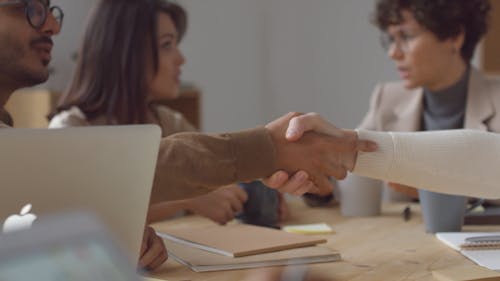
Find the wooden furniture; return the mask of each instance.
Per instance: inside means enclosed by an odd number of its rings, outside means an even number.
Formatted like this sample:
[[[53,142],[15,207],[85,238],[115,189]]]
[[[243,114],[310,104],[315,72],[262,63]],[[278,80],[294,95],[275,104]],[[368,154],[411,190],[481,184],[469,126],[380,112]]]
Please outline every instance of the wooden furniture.
[[[13,93],[4,108],[9,112],[13,119],[15,128],[47,128],[48,124],[47,116],[52,110],[53,97],[51,91],[40,89],[23,89]]]
[[[431,271],[437,269],[443,269],[453,266],[474,264],[457,252],[446,246],[439,241],[432,235],[424,232],[421,215],[416,204],[411,206],[413,214],[410,220],[406,222],[402,219],[403,204],[384,205],[382,215],[377,217],[357,218],[341,217],[338,207],[330,208],[308,208],[300,201],[291,202],[291,209],[293,217],[287,224],[300,224],[325,222],[332,226],[336,234],[325,236],[328,240],[328,246],[341,252],[343,260],[339,262],[311,265],[310,269],[311,273],[318,274],[327,280],[344,281],[363,281],[378,280],[382,281],[399,280],[433,280]],[[153,277],[170,281],[183,280],[232,281],[241,280],[251,274],[259,273],[262,269],[197,273],[191,271],[170,258],[164,266],[154,273]],[[168,225],[197,224],[205,224],[207,220],[194,216],[161,223]],[[500,231],[500,226],[465,226],[464,231]]]
[[[34,89],[25,89],[17,91],[11,96],[6,106],[6,110],[12,115],[14,122],[14,127],[19,128],[46,128],[48,125],[47,115],[54,110],[61,93],[37,88]],[[182,113],[187,120],[198,129],[201,129],[202,124],[201,119],[201,94],[198,88],[189,84],[181,86],[181,92],[179,98],[172,100],[165,100],[160,102],[181,113]]]
[[[201,94],[198,88],[190,84],[186,84],[181,87],[181,91],[180,95],[177,99],[171,100],[165,100],[161,101],[161,103],[183,114],[186,119],[193,125],[198,129],[201,129],[202,124],[201,121]]]
[[[491,0],[490,2],[492,6],[491,16],[491,20],[489,30],[482,44],[481,61],[481,67],[484,72],[490,75],[500,75],[500,12],[500,0]]]

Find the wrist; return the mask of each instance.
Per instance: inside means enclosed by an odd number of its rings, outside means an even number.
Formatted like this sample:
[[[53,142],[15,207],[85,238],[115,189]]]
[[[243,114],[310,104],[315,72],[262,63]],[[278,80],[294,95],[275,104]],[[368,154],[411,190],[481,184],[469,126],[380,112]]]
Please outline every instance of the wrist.
[[[193,206],[193,202],[192,204],[193,199],[185,199],[183,200],[178,200],[177,203],[178,209],[186,211],[190,211],[191,213]]]

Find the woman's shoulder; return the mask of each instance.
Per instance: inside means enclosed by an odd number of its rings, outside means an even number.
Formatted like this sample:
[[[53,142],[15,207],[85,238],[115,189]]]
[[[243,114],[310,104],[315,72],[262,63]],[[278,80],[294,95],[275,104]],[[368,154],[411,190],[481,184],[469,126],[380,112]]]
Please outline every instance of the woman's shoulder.
[[[378,83],[376,87],[374,92],[379,94],[385,97],[394,97],[403,95],[410,94],[416,90],[411,90],[406,88],[403,81],[390,81],[388,82],[384,82]]]
[[[184,118],[183,115],[179,112],[165,105],[161,104],[154,104],[152,107],[156,113],[162,117],[167,118],[173,118],[177,119]]]
[[[49,124],[49,128],[60,128],[69,127],[82,126],[86,126],[90,125],[84,113],[77,107],[73,105],[70,109],[62,111],[55,115],[51,120]]]
[[[151,107],[156,117],[156,123],[161,127],[163,132],[163,136],[167,136],[175,133],[184,132],[197,131],[197,129],[179,112],[168,107],[168,106],[160,104],[156,104]]]
[[[385,82],[377,84],[373,92],[372,97],[372,103],[377,104],[380,106],[386,106],[390,108],[394,108],[400,104],[406,104],[415,98],[419,93],[423,93],[421,88],[411,89],[406,88],[403,81],[394,81],[392,82]]]

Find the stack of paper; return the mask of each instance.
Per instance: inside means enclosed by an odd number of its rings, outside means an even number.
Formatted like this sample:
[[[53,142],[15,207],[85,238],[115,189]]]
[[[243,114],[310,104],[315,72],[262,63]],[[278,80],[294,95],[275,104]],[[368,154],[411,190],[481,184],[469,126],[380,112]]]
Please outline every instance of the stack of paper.
[[[171,229],[159,226],[156,229],[159,235],[164,238],[207,251],[231,257],[239,257],[277,251],[326,243],[325,239],[298,234],[285,232],[280,230],[257,226],[244,224],[236,224],[227,226],[215,225],[207,227],[188,227]]]
[[[225,270],[230,270],[271,266],[294,265],[316,263],[332,262],[340,260],[340,254],[337,252],[328,248],[319,246],[313,246],[268,253],[236,258],[225,256],[209,252],[194,247],[190,247],[173,241],[168,239],[164,240],[169,256],[182,264],[187,266],[192,270],[196,272],[218,271]]]
[[[241,224],[235,224],[226,226],[214,225],[207,227],[187,227],[170,229],[160,225],[155,227],[159,235],[163,237],[170,256],[182,264],[186,265],[196,272],[237,269],[270,266],[305,264],[336,261],[340,259],[339,253],[326,247],[315,246],[327,241],[324,239],[251,225]]]

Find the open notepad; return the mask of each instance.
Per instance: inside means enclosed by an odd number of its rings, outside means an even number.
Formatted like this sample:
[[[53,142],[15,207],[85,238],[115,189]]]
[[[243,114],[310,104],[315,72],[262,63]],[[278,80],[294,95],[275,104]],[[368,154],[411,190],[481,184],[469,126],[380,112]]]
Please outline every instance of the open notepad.
[[[436,237],[445,244],[458,251],[466,257],[478,264],[492,270],[500,271],[500,249],[494,245],[488,244],[482,245],[479,243],[475,245],[471,245],[471,243],[466,241],[467,238],[474,237],[497,235],[500,235],[500,232],[444,232],[442,233],[437,233]]]
[[[207,227],[194,227],[170,228],[159,226],[155,226],[156,230],[160,236],[175,242],[218,254],[230,257],[240,257],[284,250],[314,245],[322,243],[326,243],[326,239],[298,234],[285,232],[280,230],[272,229],[258,226],[242,224],[236,224],[224,226],[214,224]]]
[[[195,272],[202,272],[253,268],[271,266],[294,265],[303,264],[332,262],[340,260],[340,254],[334,250],[321,246],[311,246],[275,252],[235,258],[221,255],[205,251],[198,248],[191,247],[168,239],[164,239],[165,245],[168,250],[169,256],[178,262],[188,267]]]

